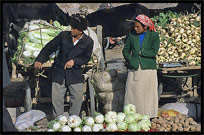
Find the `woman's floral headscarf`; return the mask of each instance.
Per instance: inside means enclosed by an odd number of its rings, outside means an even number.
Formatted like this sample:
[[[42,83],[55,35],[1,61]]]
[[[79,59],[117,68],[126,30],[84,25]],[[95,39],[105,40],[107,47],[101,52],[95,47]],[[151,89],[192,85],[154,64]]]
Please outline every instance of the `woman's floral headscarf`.
[[[149,27],[150,32],[151,31],[155,31],[156,33],[156,30],[152,20],[147,16],[143,14],[139,15],[136,17],[136,21],[137,20],[146,26]]]

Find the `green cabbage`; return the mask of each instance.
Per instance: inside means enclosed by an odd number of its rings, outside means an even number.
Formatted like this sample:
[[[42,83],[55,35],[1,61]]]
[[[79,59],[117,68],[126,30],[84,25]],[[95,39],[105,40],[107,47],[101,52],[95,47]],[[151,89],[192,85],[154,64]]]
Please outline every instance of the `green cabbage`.
[[[84,124],[90,126],[91,127],[95,122],[93,117],[87,116],[89,117],[84,117]]]
[[[17,50],[15,53],[13,58],[12,59],[14,63],[17,63],[20,59],[21,64],[26,65],[32,65],[35,60],[35,59],[44,46],[60,33],[61,31],[70,29],[71,28],[70,26],[66,26],[60,25],[60,23],[54,20],[53,27],[49,25],[46,25],[46,21],[44,21],[44,23],[39,22],[39,24],[34,24],[30,23],[29,28],[28,26],[29,31],[23,31],[27,29],[24,29],[19,32],[20,37],[16,40],[18,41]],[[51,59],[53,59],[58,56],[59,50],[56,50],[56,52],[54,52],[48,57]],[[31,55],[30,53],[31,51]],[[42,29],[39,29],[40,28]]]
[[[106,130],[112,132],[117,131],[117,127],[116,123],[108,123],[106,126]]]
[[[138,122],[138,128],[139,130],[143,130],[148,131],[150,129],[151,125],[151,124],[150,120],[142,120]]]
[[[43,45],[46,45],[49,41],[53,39],[55,37],[52,37],[45,33],[41,33],[41,35],[39,31],[32,31],[28,33],[28,36],[29,40],[33,42],[34,43],[40,44],[43,43]]]
[[[131,122],[128,126],[128,131],[132,131],[135,132],[139,130],[138,127],[138,126],[137,122],[133,122],[132,124]]]
[[[59,25],[61,24],[57,21],[54,21],[53,24],[53,26],[63,31],[71,31],[71,26],[67,26]]]
[[[55,131],[58,131],[61,127],[60,121],[59,123],[57,120],[53,120],[49,122],[48,125],[49,128]]]
[[[124,121],[124,120],[126,116],[124,113],[120,112],[117,114],[117,122],[121,122]]]
[[[32,54],[31,51],[24,51],[23,54],[24,57],[31,57]]]
[[[94,119],[96,123],[101,124],[104,122],[104,115],[100,113],[96,112],[94,114]]]
[[[136,122],[135,118],[135,114],[129,113],[131,114],[127,114],[124,121],[129,124],[133,122]]]
[[[144,116],[139,113],[135,113],[134,116],[135,114],[135,121],[138,122],[138,121],[142,120],[142,116]]]
[[[132,104],[128,104],[124,106],[124,112],[126,115],[132,113],[132,114],[136,113],[136,107]]]
[[[126,131],[128,128],[128,124],[122,121],[118,122],[117,125],[118,131]]]
[[[113,111],[110,111],[106,113],[105,116],[105,122],[108,123],[116,123],[117,119],[117,113]]]
[[[81,132],[82,130],[82,128],[80,127],[76,127],[72,130],[75,132]]]
[[[27,42],[24,47],[24,50],[33,52],[34,51],[39,51],[44,47],[40,44],[33,43],[31,42]]]

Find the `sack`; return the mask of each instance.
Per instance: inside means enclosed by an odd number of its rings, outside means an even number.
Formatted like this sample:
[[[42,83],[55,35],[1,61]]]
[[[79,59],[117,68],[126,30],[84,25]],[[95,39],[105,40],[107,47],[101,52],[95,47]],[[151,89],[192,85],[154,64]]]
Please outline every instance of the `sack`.
[[[31,111],[24,113],[17,117],[15,125],[18,130],[23,130],[30,127],[31,125],[32,127],[35,122],[40,120],[46,117],[46,114],[43,112],[39,110],[31,110]]]
[[[104,113],[108,112],[109,111],[116,111],[118,112],[123,111],[124,98],[125,90],[126,89],[120,89],[122,90],[111,92],[105,92],[97,93],[99,103],[104,106],[102,108],[102,109]]]
[[[95,73],[93,77],[94,80],[97,84],[97,82],[100,83],[105,83],[110,82],[116,79],[118,75],[118,74],[117,70],[111,70],[108,72],[103,72]]]
[[[93,80],[93,85],[97,93],[104,92],[110,92],[120,90],[125,88],[125,84],[120,82],[118,78],[118,74],[117,70],[110,70],[109,72],[105,72],[95,73],[93,78],[94,82]]]
[[[99,84],[95,85],[95,89],[97,93],[104,92],[111,92],[120,90],[125,88],[125,84],[124,83],[120,83],[118,79],[116,79],[108,83],[97,83]]]

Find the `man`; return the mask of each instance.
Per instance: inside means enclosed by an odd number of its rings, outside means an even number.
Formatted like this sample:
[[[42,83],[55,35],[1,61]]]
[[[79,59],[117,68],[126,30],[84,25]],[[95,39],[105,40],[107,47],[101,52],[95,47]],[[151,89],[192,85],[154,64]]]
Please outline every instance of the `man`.
[[[77,15],[73,15],[70,21],[71,28],[71,32],[65,31],[62,32],[52,40],[42,49],[35,62],[34,67],[41,70],[43,64],[48,56],[58,49],[59,49],[59,55],[55,58],[54,63],[52,67],[52,94],[53,114],[54,118],[64,113],[64,96],[68,87],[70,95],[70,106],[69,115],[79,115],[81,108],[83,96],[83,78],[81,65],[86,64],[90,60],[93,48],[93,40],[82,31],[87,30],[88,21],[83,17]]]
[[[9,132],[7,131],[12,132],[18,131],[17,130],[14,125],[12,121],[11,117],[6,107],[5,108],[4,97],[3,100],[3,131],[6,131]],[[3,88],[9,85],[10,83],[10,78],[7,65],[5,54],[4,50],[4,46],[2,52],[3,50]]]

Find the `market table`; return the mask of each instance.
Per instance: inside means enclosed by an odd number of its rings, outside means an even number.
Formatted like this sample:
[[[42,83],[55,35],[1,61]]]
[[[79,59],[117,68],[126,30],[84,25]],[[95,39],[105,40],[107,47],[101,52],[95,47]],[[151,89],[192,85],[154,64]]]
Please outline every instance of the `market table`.
[[[184,87],[186,83],[188,78],[191,77],[192,77],[192,87],[188,90],[192,90],[193,91],[193,95],[197,94],[195,93],[197,88],[198,88],[198,83],[201,72],[201,66],[186,66],[184,67],[173,67],[163,68],[159,67],[158,70],[158,74],[159,78],[163,78],[163,77],[168,78],[186,78],[186,81],[184,85]],[[159,81],[163,81],[164,80],[160,79]]]

